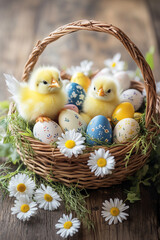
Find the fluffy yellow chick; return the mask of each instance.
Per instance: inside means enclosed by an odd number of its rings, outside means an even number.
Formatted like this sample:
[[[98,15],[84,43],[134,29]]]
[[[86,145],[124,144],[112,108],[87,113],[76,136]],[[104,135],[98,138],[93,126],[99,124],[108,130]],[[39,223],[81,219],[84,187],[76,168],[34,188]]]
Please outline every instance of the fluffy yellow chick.
[[[91,81],[85,74],[81,72],[78,72],[74,74],[71,79],[71,82],[74,82],[82,86],[87,93],[87,91],[90,85]]]
[[[57,116],[59,112],[64,106],[66,102],[66,96],[62,89],[62,82],[60,78],[60,74],[58,69],[54,67],[40,67],[31,74],[30,78],[28,83],[21,83],[16,80],[13,76],[7,75],[5,74],[6,79],[6,83],[10,91],[13,96],[13,98],[16,103],[19,114],[28,122],[32,122],[36,120],[45,121],[49,120],[48,117],[54,120]]]
[[[116,106],[120,103],[118,87],[112,76],[107,76],[109,77],[103,76],[99,76],[93,79],[90,87],[88,90],[87,95],[84,102],[83,108],[83,112],[88,115],[92,118],[98,115],[103,115],[103,116],[111,118],[113,110],[114,110]]]

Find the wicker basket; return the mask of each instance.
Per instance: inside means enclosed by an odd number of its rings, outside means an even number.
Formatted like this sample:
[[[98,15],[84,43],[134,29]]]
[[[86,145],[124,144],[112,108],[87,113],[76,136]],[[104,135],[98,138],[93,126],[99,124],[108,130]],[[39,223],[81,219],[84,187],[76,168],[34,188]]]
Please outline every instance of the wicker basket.
[[[64,183],[65,185],[70,186],[70,184],[77,184],[78,187],[82,188],[95,189],[101,187],[108,187],[112,185],[119,184],[143,166],[151,151],[151,146],[150,146],[146,155],[143,155],[140,151],[136,154],[134,149],[127,166],[125,167],[124,159],[128,151],[130,151],[135,141],[110,147],[109,149],[111,154],[115,156],[116,164],[113,174],[105,176],[104,178],[98,178],[92,173],[87,165],[87,161],[89,158],[90,152],[93,152],[96,147],[87,147],[85,153],[77,157],[73,157],[70,159],[66,158],[57,148],[43,143],[33,138],[26,137],[35,154],[34,158],[29,155],[23,136],[22,142],[25,153],[25,158],[20,150],[20,146],[17,145],[17,150],[21,157],[23,162],[27,165],[29,169],[46,179],[49,177],[54,181],[59,181]],[[108,33],[117,38],[125,47],[141,71],[144,79],[144,86],[141,82],[132,81],[132,87],[140,91],[142,91],[145,87],[147,99],[145,125],[148,130],[152,132],[153,131],[158,133],[159,129],[152,123],[152,116],[159,115],[159,104],[160,100],[156,93],[156,88],[154,78],[151,70],[140,51],[128,37],[128,36],[115,26],[96,21],[81,20],[63,26],[48,35],[49,36],[38,42],[34,48],[25,66],[22,80],[26,82],[39,57],[48,44],[57,40],[63,36],[80,30],[84,30]],[[13,112],[13,107],[11,106],[10,112]],[[106,146],[103,147],[107,150]],[[148,141],[150,140],[148,135]]]

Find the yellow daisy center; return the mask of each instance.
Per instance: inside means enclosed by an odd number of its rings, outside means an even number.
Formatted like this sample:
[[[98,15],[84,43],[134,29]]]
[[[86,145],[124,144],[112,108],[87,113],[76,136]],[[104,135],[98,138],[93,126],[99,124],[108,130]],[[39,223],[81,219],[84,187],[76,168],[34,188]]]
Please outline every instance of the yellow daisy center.
[[[30,209],[29,205],[28,204],[25,204],[21,205],[21,212],[25,213],[29,211]]]
[[[118,208],[116,207],[112,207],[110,210],[111,215],[114,216],[118,216],[120,212]]]
[[[76,144],[75,141],[71,140],[67,140],[65,144],[65,148],[66,147],[70,149],[73,149],[71,148],[75,147]]]
[[[53,199],[54,198],[50,195],[46,193],[44,196],[44,198],[47,202],[51,202]]]
[[[21,183],[17,185],[17,191],[21,192],[21,193],[25,191],[26,189],[26,188],[25,184]]]
[[[99,158],[97,161],[98,168],[99,167],[105,167],[107,163],[106,159],[102,158]]]
[[[116,63],[114,61],[112,64],[113,69],[116,65]]]
[[[73,225],[71,221],[68,221],[64,223],[64,228],[66,229],[70,229],[72,226]]]

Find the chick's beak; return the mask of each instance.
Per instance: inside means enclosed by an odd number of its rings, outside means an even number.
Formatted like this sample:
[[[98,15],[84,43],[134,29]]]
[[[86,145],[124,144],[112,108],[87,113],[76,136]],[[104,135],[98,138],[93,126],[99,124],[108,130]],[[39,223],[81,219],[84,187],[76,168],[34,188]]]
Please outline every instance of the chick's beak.
[[[104,96],[105,94],[103,88],[100,88],[97,93],[99,97],[100,96]]]
[[[52,88],[56,88],[56,87],[60,88],[60,86],[58,82],[54,79],[53,78],[50,86]]]

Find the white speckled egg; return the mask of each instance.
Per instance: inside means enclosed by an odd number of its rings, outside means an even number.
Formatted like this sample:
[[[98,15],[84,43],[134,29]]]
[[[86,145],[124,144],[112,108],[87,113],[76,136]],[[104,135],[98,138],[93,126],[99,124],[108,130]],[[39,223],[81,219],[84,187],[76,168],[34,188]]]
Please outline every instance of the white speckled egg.
[[[138,90],[134,89],[129,89],[125,91],[121,94],[120,99],[121,102],[130,102],[134,107],[135,111],[139,110],[139,109],[141,106],[143,102],[143,95]]]
[[[115,79],[118,83],[121,91],[122,90],[123,91],[130,88],[131,83],[131,79],[128,73],[124,71],[120,71],[122,72],[118,72],[114,74]]]
[[[125,118],[118,122],[114,129],[113,138],[114,142],[119,143],[124,143],[130,140],[136,136],[139,132],[140,131],[140,127],[138,123],[135,119],[129,118]]]
[[[60,127],[56,122],[52,121],[46,122],[47,121],[41,122],[40,121],[38,122],[34,125],[33,132],[34,137],[38,139],[42,142],[48,144],[49,144],[58,140],[58,137],[60,137],[62,133],[62,129]]]
[[[59,124],[64,132],[67,131],[74,129],[77,131],[75,132],[81,132],[83,130],[84,132],[87,126],[86,122],[85,122],[79,114],[72,110],[68,109],[65,109],[61,111],[59,115],[58,120]]]

